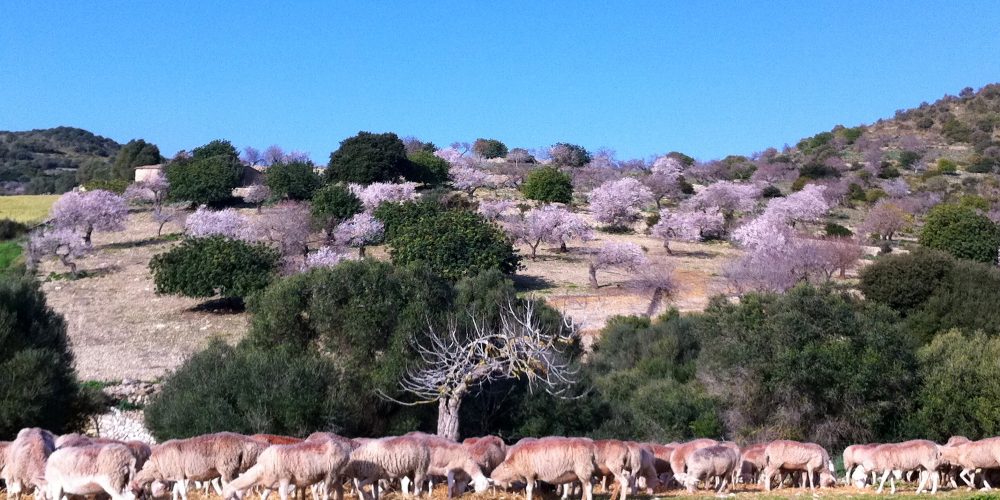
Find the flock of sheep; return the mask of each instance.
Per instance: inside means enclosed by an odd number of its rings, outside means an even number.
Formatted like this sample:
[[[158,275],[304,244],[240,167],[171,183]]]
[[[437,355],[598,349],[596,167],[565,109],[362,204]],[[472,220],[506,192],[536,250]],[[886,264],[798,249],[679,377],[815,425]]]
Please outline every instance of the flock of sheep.
[[[305,439],[263,434],[248,436],[224,432],[168,441],[152,446],[136,441],[124,442],[71,434],[58,436],[39,428],[22,429],[13,442],[0,442],[0,476],[14,500],[34,490],[36,499],[51,500],[90,495],[117,500],[172,497],[186,500],[189,486],[214,489],[225,500],[241,500],[247,492],[258,491],[263,500],[275,489],[283,500],[295,489],[302,494],[311,489],[314,499],[328,500],[331,487],[337,500],[342,500],[345,483],[353,487],[361,500],[378,499],[379,491],[399,486],[404,495],[419,494],[435,480],[446,480],[449,499],[471,487],[478,493],[492,487],[506,489],[523,488],[529,500],[540,482],[562,489],[563,499],[579,488],[585,500],[593,500],[593,483],[610,480],[623,499],[631,492],[679,486],[693,493],[700,482],[721,492],[736,482],[758,482],[770,491],[777,478],[778,488],[787,481],[809,488],[835,486],[834,467],[826,450],[817,444],[783,440],[741,448],[734,443],[704,439],[667,444],[566,437],[525,438],[510,446],[495,436],[468,439],[459,443],[440,437],[416,432],[397,437],[351,439],[319,431]],[[853,445],[844,450],[845,482],[864,486],[870,473],[873,485],[880,475],[879,493],[888,479],[895,494],[895,480],[919,474],[918,494],[930,483],[930,491],[935,494],[942,477],[957,489],[956,477],[971,488],[979,484],[989,489],[989,473],[1000,469],[1000,437],[974,441],[955,436],[943,446],[923,439],[893,444]]]

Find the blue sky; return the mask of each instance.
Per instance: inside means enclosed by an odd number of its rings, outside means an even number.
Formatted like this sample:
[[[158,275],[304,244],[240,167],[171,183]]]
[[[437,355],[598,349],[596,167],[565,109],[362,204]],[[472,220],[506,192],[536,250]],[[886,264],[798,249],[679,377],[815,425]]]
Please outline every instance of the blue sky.
[[[381,1],[377,2],[149,2],[137,1],[71,2],[3,1],[0,14],[0,130],[20,130],[65,125],[81,127],[123,142],[136,137],[156,142],[165,156],[224,137],[238,146],[275,144],[308,152],[322,164],[340,141],[360,130],[391,131],[443,144],[494,136],[512,147],[535,148],[562,141],[615,149],[623,159],[679,150],[704,160],[781,146],[838,124],[854,125],[892,116],[895,110],[1000,80],[1000,2],[842,1],[739,2],[735,1],[563,2],[528,1],[490,2]]]

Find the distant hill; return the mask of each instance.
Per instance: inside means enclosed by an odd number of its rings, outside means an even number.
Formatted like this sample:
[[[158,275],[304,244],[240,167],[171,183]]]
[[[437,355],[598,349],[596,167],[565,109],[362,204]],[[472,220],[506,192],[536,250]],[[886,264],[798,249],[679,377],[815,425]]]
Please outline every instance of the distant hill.
[[[31,194],[66,192],[77,184],[77,169],[89,163],[111,163],[121,147],[116,141],[92,133],[84,129],[69,127],[52,128],[18,132],[0,131],[0,194],[21,192]]]

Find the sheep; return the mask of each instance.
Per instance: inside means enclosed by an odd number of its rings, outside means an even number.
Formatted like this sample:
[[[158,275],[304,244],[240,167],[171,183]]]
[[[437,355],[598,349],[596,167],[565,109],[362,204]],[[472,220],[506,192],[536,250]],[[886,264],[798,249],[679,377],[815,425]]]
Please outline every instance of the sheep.
[[[621,500],[626,500],[629,483],[627,471],[629,469],[630,451],[626,443],[622,441],[609,439],[594,440],[595,454],[595,463],[597,467],[597,473],[602,477],[602,488],[607,491],[605,480],[609,476],[613,477],[621,491]]]
[[[283,445],[300,443],[305,440],[299,438],[270,434],[255,434],[248,437],[256,440],[265,442],[271,445]]]
[[[870,473],[872,476],[872,484],[875,480],[875,472],[870,470],[864,469],[862,465],[865,459],[872,454],[881,443],[874,443],[872,444],[861,444],[851,445],[845,448],[843,452],[843,462],[845,470],[845,484],[850,484],[851,480],[852,474],[857,467],[863,470],[866,474]]]
[[[821,487],[832,486],[835,482],[833,465],[826,450],[817,444],[811,443],[803,443],[787,440],[780,440],[769,443],[765,448],[765,464],[764,479],[766,491],[771,491],[771,477],[782,469],[792,471],[801,471],[807,474],[810,489],[815,489],[814,474],[818,472]]]
[[[646,488],[648,494],[652,494],[654,489],[659,486],[659,481],[655,464],[655,459],[651,447],[644,443],[640,443],[632,441],[626,441],[629,451],[629,457],[627,468],[631,473],[630,483],[633,493],[637,493],[637,486]]]
[[[708,485],[710,479],[715,478],[719,480],[719,486],[717,493],[721,493],[725,489],[739,462],[740,454],[733,447],[721,444],[697,449],[685,458],[685,472],[675,474],[675,478],[686,487],[689,493],[694,493],[698,482],[702,480]]]
[[[741,453],[739,469],[740,479],[743,483],[759,482],[766,464],[765,457],[765,449],[768,443],[759,443],[746,447]]]
[[[3,480],[3,470],[6,464],[7,460],[7,453],[11,443],[7,441],[0,441],[0,490],[2,490],[4,485]]]
[[[491,473],[491,478],[499,487],[508,488],[514,481],[525,482],[527,500],[532,500],[535,481],[542,481],[555,485],[579,481],[583,484],[583,500],[593,500],[591,479],[596,469],[595,458],[596,452],[594,442],[584,438],[547,437],[539,439],[522,440],[508,450],[508,457]]]
[[[958,476],[967,484],[970,489],[974,487],[974,478],[976,469],[990,469],[1000,467],[1000,438],[995,437],[962,444],[954,446],[955,450],[945,450],[949,447],[942,448],[942,455],[948,454],[946,458],[956,458],[955,463],[962,469]],[[986,490],[992,489],[984,474],[983,483]]]
[[[439,436],[422,433],[409,433],[405,437],[412,437],[420,440],[430,448],[431,456],[428,472],[428,476],[443,476],[447,478],[447,496],[451,499],[455,490],[455,478],[457,472],[471,478],[476,492],[482,492],[489,488],[489,482],[479,466],[467,449],[463,445]],[[408,488],[404,486],[404,494]]]
[[[430,447],[419,438],[403,436],[371,440],[363,443],[351,452],[347,470],[348,475],[359,481],[354,484],[362,495],[366,484],[373,484],[373,500],[378,500],[378,488],[376,482],[382,479],[395,479],[413,475],[415,494],[420,495],[422,485],[426,478],[431,459]]]
[[[884,444],[879,446],[867,457],[862,462],[862,466],[867,471],[881,472],[882,474],[877,494],[881,494],[884,488],[884,484],[891,474],[897,475],[907,471],[919,469],[926,471],[927,475],[921,474],[921,479],[917,490],[918,494],[923,491],[927,478],[931,477],[932,489],[931,494],[936,493],[939,482],[938,475],[934,473],[942,462],[940,446],[930,441],[924,440],[913,440],[908,442]],[[895,494],[895,476],[890,481],[892,494]]]
[[[23,494],[32,492],[37,486],[41,486],[44,479],[45,463],[48,457],[55,449],[55,437],[48,431],[38,428],[27,428],[20,430],[14,441],[8,446],[6,464],[2,471],[2,478],[6,484],[9,495],[18,500]]]
[[[462,441],[462,445],[468,452],[479,467],[483,474],[488,477],[496,467],[506,458],[507,446],[501,438],[492,435],[490,436],[468,438]],[[455,490],[461,493],[465,491],[471,478],[462,473],[456,476],[457,485]]]
[[[328,439],[270,446],[257,457],[256,464],[224,487],[222,495],[224,500],[237,499],[242,498],[242,492],[253,486],[260,486],[271,489],[276,487],[282,500],[287,500],[290,485],[301,488],[320,483],[319,498],[325,500],[329,499],[328,486],[334,484],[337,500],[342,500],[341,478],[350,459],[351,447],[343,441]]]
[[[149,459],[137,474],[133,482],[136,489],[143,488],[153,482],[176,482],[175,491],[183,500],[187,500],[187,481],[210,481],[217,477],[221,477],[222,487],[253,466],[260,453],[267,448],[267,444],[236,433],[222,432],[185,439],[168,441],[154,447]]]
[[[670,465],[672,473],[675,477],[680,473],[686,472],[685,465],[687,456],[699,449],[719,444],[719,442],[712,439],[703,438],[697,439],[678,445],[673,451],[670,458]]]
[[[141,469],[151,454],[151,449],[149,445],[140,441],[123,441],[105,438],[94,438],[78,434],[65,434],[55,440],[56,450],[71,447],[76,447],[107,444],[120,444],[126,446],[132,453],[135,457],[137,461],[136,465],[137,469]]]
[[[49,500],[59,500],[65,495],[99,495],[105,493],[113,500],[132,500],[136,497],[130,489],[130,485],[136,473],[137,460],[132,450],[123,444],[112,443],[78,446],[69,446],[56,450],[49,456],[45,466],[45,491]]]
[[[653,464],[656,471],[659,484],[666,486],[672,478],[672,470],[670,464],[670,460],[674,450],[680,444],[676,443],[672,443],[665,445],[654,443],[646,443],[653,455]]]

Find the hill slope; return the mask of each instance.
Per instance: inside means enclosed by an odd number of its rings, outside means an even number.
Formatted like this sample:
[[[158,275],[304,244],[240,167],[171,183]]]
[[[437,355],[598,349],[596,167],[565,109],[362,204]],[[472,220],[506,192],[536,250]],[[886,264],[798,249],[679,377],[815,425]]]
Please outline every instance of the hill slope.
[[[0,194],[26,193],[35,194],[64,192],[76,185],[76,172],[82,166],[96,162],[104,164],[112,161],[121,147],[117,142],[82,129],[70,127],[53,128],[18,132],[0,131]]]

